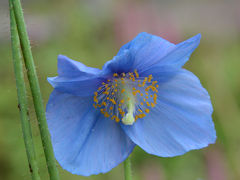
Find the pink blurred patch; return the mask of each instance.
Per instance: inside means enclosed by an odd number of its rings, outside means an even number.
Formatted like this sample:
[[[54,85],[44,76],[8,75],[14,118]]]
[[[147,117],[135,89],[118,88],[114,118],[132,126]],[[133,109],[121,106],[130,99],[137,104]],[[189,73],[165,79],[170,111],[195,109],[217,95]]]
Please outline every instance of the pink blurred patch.
[[[165,180],[164,172],[162,168],[159,163],[148,161],[146,161],[141,168],[141,176],[143,180]]]
[[[229,179],[226,161],[223,152],[216,148],[213,150],[211,150],[207,151],[205,155],[207,164],[208,178],[208,180],[225,180]]]
[[[176,43],[180,38],[180,33],[177,28],[177,24],[174,21],[170,16],[165,16],[168,13],[160,12],[155,8],[154,4],[149,3],[131,3],[125,1],[125,4],[117,4],[115,11],[116,16],[114,22],[114,30],[116,37],[118,47],[119,46],[129,41],[135,37],[138,33],[143,32],[147,32],[156,35],[160,36],[165,39],[171,42]]]

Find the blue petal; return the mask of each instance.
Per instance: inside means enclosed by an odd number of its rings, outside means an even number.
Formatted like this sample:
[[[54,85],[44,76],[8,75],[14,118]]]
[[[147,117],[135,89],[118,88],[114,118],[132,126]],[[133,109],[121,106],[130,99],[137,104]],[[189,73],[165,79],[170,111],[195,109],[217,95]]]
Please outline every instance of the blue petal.
[[[199,34],[181,43],[177,44],[175,48],[169,53],[164,57],[163,57],[157,65],[166,66],[172,66],[177,68],[181,68],[188,60],[193,51],[197,48],[200,42],[201,36],[201,34]]]
[[[56,77],[52,77],[48,78],[49,83],[57,90],[64,93],[68,93],[79,96],[86,96],[93,95],[93,94],[104,79],[105,78],[100,78],[99,75],[101,71],[98,69],[88,67],[79,62],[72,60],[65,56],[59,54],[58,59],[58,76]]]
[[[74,174],[84,175],[86,176],[94,174],[103,173],[107,172],[126,159],[133,149],[135,145],[124,133],[118,123],[108,118],[104,118],[99,112],[94,109],[92,105],[93,101],[93,97],[78,97],[58,92],[59,91],[54,90],[50,97],[47,107],[47,111],[46,113],[48,125],[50,132],[56,158],[62,167]]]
[[[63,77],[67,77],[71,78],[72,77],[87,76],[96,75],[100,73],[101,72],[99,69],[85,66],[85,65],[77,61],[75,61],[63,55],[59,55],[58,58],[58,76]]]
[[[159,84],[159,90],[157,104],[144,119],[140,119],[132,126],[122,126],[126,133],[132,140],[135,143],[147,152],[158,156],[169,157],[180,155],[188,151],[205,147],[209,144],[214,143],[216,139],[216,134],[211,116],[213,111],[210,99],[208,93],[201,85],[197,77],[187,70],[181,70],[167,81]]]
[[[138,36],[128,43],[121,48],[117,55],[117,57],[107,63],[107,65],[105,65],[103,69],[107,70],[109,67],[110,71],[114,71],[116,68],[125,70],[127,67],[128,71],[131,71],[137,69],[140,71],[145,68],[150,64],[158,62],[158,61],[173,49],[174,49],[175,45],[165,40],[160,37],[143,32],[138,35]],[[116,58],[118,57],[122,57],[120,58]],[[113,70],[110,69],[113,68]]]
[[[102,72],[105,74],[119,73],[126,72],[126,73],[132,71],[133,63],[134,61],[132,59],[131,54],[129,50],[123,50],[122,53],[116,56],[111,60],[104,64]]]
[[[121,48],[117,55],[113,60],[109,61],[105,64],[103,68],[103,72],[122,72],[133,71],[135,68],[140,73],[154,66],[164,66],[168,67],[181,68],[187,61],[192,53],[196,48],[199,44],[202,35],[199,34],[179,44],[175,45],[165,40],[160,37],[146,33],[140,33],[138,36],[128,43]]]
[[[60,92],[65,93],[67,93],[78,96],[92,96],[97,89],[101,84],[101,82],[105,80],[106,79],[101,78],[97,76],[97,77],[94,76],[90,78],[81,77],[71,78],[59,77],[59,76],[57,77],[52,77],[47,79],[52,86],[57,90]]]

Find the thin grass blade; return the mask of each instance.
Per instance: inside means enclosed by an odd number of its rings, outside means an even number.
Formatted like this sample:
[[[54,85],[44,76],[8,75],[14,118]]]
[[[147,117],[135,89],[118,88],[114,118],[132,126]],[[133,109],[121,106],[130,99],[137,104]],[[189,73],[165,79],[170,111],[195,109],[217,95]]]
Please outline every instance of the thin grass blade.
[[[38,166],[37,164],[35,151],[33,142],[32,135],[31,127],[28,114],[28,107],[24,77],[22,66],[22,60],[20,44],[17,28],[14,15],[12,4],[11,3],[9,4],[10,8],[10,22],[11,36],[12,52],[12,56],[14,68],[16,83],[18,99],[18,107],[20,112],[22,129],[25,146],[29,165],[29,169],[33,180],[40,180],[40,178],[38,170]]]
[[[59,178],[58,169],[57,169],[52,146],[45,115],[45,110],[43,105],[41,93],[40,88],[34,63],[32,54],[29,40],[27,32],[22,9],[21,4],[19,0],[9,0],[12,2],[15,16],[16,23],[17,25],[20,42],[22,50],[23,57],[27,71],[27,74],[30,86],[33,99],[34,106],[38,122],[41,136],[42,143],[44,151],[48,169],[49,175],[51,180],[58,180]]]

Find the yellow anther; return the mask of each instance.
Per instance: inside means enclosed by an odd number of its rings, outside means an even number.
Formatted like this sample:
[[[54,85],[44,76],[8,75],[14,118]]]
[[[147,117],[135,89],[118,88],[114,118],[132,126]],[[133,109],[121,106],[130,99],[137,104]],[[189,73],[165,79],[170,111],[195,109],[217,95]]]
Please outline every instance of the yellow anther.
[[[109,97],[105,98],[108,100],[109,100]]]
[[[110,117],[110,116],[106,111],[104,114],[104,117]]]
[[[155,107],[155,104],[151,102],[151,106],[154,107]]]
[[[141,113],[142,113],[144,112],[140,109],[137,110]]]
[[[123,111],[119,113],[122,115],[120,116],[124,116],[125,112]]]
[[[98,94],[98,92],[94,92],[94,95],[97,96]]]
[[[155,104],[156,104],[157,96],[155,93],[153,99]]]
[[[150,95],[151,99],[153,96],[154,95]]]
[[[113,95],[114,95],[114,92],[110,93]]]
[[[146,102],[146,99],[143,99],[144,102]]]
[[[115,119],[116,122],[119,122],[120,120],[117,116]]]
[[[114,88],[114,85],[112,85],[111,88]]]
[[[143,81],[142,86],[143,88],[145,85],[146,81]]]
[[[148,82],[151,82],[152,78],[152,75],[149,75],[148,78]]]
[[[114,92],[117,92],[117,89],[114,89]]]
[[[137,114],[135,117],[135,121],[139,118]]]
[[[110,79],[108,79],[107,82],[110,82]]]
[[[140,93],[140,90],[137,90],[134,92],[139,93]]]
[[[145,117],[147,115],[143,113],[141,114],[139,114],[138,117],[141,118]]]
[[[94,108],[96,108],[98,107],[94,104],[93,103]]]
[[[112,110],[113,110],[113,109],[112,105],[109,109]]]
[[[124,93],[125,91],[125,89],[123,89],[122,88],[121,93]]]
[[[115,87],[119,86],[117,85],[119,84],[115,84]]]
[[[108,105],[106,103],[106,102],[103,101],[102,104],[104,106]]]
[[[139,79],[139,75],[136,69],[134,71],[137,79],[138,77]]]
[[[102,93],[108,95],[110,93],[107,91],[105,91]]]
[[[113,80],[116,82],[119,80],[115,79]]]
[[[99,91],[103,88],[101,87],[99,87],[98,90]]]
[[[156,81],[154,81],[153,80],[152,85],[154,85],[158,82]]]
[[[119,74],[115,73],[114,72],[113,77],[118,77],[118,75]]]
[[[139,103],[143,106],[143,102]]]
[[[102,85],[105,85],[104,81],[103,83],[102,81]]]
[[[124,73],[122,73],[122,77],[125,77],[127,75]]]
[[[143,93],[140,93],[141,96],[143,96]]]
[[[148,99],[150,97],[146,96],[145,98]]]
[[[134,91],[137,89],[134,87],[131,89]]]
[[[124,103],[124,99],[123,99],[119,102],[123,104]]]
[[[98,103],[98,99],[94,97],[94,102]]]
[[[156,85],[156,88],[160,87],[158,86],[160,85]]]
[[[116,104],[116,101],[114,99],[110,99],[110,101],[114,104]]]
[[[148,113],[151,111],[149,109],[145,109],[145,112]]]
[[[147,106],[151,107],[150,106],[150,103],[148,102],[146,102]]]
[[[150,86],[153,92],[158,92],[158,91],[154,86]]]

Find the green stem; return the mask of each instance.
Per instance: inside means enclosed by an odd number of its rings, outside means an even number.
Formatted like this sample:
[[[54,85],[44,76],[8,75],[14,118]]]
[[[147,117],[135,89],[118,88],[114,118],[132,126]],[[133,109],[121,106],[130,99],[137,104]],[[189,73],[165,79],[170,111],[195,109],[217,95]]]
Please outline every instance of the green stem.
[[[132,180],[131,164],[131,162],[130,157],[128,157],[124,162],[124,166],[125,180]]]
[[[36,72],[32,54],[25,23],[24,20],[23,13],[21,5],[20,0],[10,0],[13,4],[14,14],[15,12],[15,18],[18,29],[19,36],[22,50],[24,60],[30,86],[34,104],[36,114],[39,126],[41,137],[42,142],[46,160],[49,174],[51,180],[58,180],[59,178],[58,170],[57,169],[52,146],[45,115],[45,110],[43,104],[38,80]]]
[[[14,70],[16,81],[18,100],[19,105],[18,105],[20,113],[21,119],[22,129],[25,146],[29,165],[29,169],[33,180],[40,180],[36,158],[32,136],[31,128],[28,115],[28,106],[24,78],[21,60],[22,59],[19,38],[13,10],[12,3],[9,3],[10,11],[10,20],[11,34],[12,52],[14,68]]]

